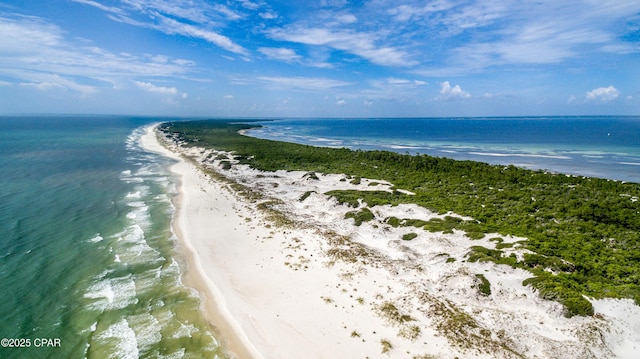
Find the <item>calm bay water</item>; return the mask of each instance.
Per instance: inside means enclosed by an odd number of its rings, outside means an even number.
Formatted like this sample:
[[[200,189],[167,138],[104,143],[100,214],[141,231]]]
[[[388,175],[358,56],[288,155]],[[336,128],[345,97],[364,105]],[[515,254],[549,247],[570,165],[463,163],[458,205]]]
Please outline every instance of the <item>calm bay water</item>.
[[[176,190],[174,180],[167,170],[170,160],[144,150],[138,144],[144,125],[157,120],[119,117],[0,117],[0,163],[2,182],[0,189],[0,290],[4,294],[0,306],[0,338],[22,338],[25,348],[0,347],[0,358],[48,357],[65,358],[133,358],[144,357],[185,358],[217,357],[218,345],[201,316],[197,295],[180,283],[181,270],[170,225],[173,208],[170,200]],[[37,338],[58,339],[61,345],[53,347],[35,347],[42,344]]]
[[[613,117],[600,117],[446,118],[412,119],[295,119],[260,122],[262,128],[250,130],[248,134],[255,137],[321,146],[345,147],[355,149],[379,149],[414,154],[418,153],[464,160],[472,160],[496,164],[511,164],[526,168],[636,182],[640,182],[640,117]]]

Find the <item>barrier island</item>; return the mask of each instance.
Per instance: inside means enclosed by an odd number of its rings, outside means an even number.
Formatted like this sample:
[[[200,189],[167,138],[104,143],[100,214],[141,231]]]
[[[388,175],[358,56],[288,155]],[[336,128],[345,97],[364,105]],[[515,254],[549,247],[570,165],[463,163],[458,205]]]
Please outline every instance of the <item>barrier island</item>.
[[[384,151],[366,151],[312,146],[252,138],[241,133],[256,125],[220,120],[169,122],[160,125],[159,130],[165,145],[181,153],[216,181],[225,181],[232,192],[247,199],[270,222],[265,226],[275,231],[288,231],[297,226],[304,228],[321,222],[325,213],[297,215],[317,202],[333,204],[327,212],[340,213],[339,224],[334,218],[335,228],[318,227],[328,246],[323,254],[331,265],[338,263],[354,268],[364,265],[377,268],[379,262],[394,263],[402,258],[405,267],[384,266],[400,279],[404,274],[397,268],[425,275],[424,284],[406,279],[416,289],[402,300],[423,304],[412,312],[393,301],[382,300],[373,306],[377,315],[399,328],[398,336],[410,341],[419,337],[426,330],[412,313],[422,313],[431,320],[431,329],[441,334],[454,346],[507,357],[527,357],[531,354],[504,330],[496,330],[483,319],[482,309],[470,312],[457,302],[472,296],[480,308],[491,299],[512,298],[514,303],[532,292],[543,311],[552,316],[556,313],[568,323],[577,323],[574,318],[590,318],[593,332],[585,336],[599,342],[586,344],[596,357],[619,352],[612,343],[619,339],[597,339],[597,320],[606,321],[610,300],[623,300],[637,311],[640,300],[640,184],[531,170],[516,167]],[[295,173],[297,183],[318,183],[332,178],[333,184],[309,186],[288,204],[284,187]],[[422,249],[438,247],[459,249],[433,253],[428,259]],[[382,353],[394,349],[391,339],[380,339]],[[280,186],[283,198],[274,198],[266,194]],[[383,245],[400,250],[394,254],[383,253]],[[566,344],[551,345],[541,338],[550,352]],[[351,336],[358,339],[363,333],[354,329]],[[446,269],[452,272],[434,279],[436,275]],[[376,233],[373,240],[359,233]],[[304,262],[289,265],[299,269],[305,266]],[[325,304],[333,303],[333,298],[323,297]],[[631,327],[631,337],[640,327]],[[570,354],[581,356],[580,348]],[[356,295],[356,302],[366,301]]]

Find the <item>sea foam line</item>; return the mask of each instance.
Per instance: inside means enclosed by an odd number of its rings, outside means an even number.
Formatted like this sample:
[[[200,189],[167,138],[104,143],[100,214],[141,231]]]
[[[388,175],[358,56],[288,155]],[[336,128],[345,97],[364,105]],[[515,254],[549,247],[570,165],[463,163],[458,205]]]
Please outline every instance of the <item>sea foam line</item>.
[[[529,154],[515,153],[504,153],[482,152],[468,152],[469,154],[474,155],[484,156],[499,157],[522,157],[541,158],[560,159],[567,160],[571,160],[572,158],[568,156],[556,155]]]

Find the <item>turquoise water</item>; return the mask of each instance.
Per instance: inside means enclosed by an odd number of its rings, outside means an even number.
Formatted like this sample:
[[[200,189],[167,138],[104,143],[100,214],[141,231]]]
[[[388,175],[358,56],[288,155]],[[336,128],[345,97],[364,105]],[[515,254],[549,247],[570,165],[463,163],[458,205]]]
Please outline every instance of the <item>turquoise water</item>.
[[[391,119],[291,119],[260,122],[264,127],[249,131],[249,136],[321,146],[344,147],[369,150],[378,149],[414,154],[426,154],[439,157],[479,161],[494,164],[511,164],[526,168],[547,170],[556,172],[636,182],[640,182],[640,116],[605,116],[599,117],[526,117]]]
[[[140,148],[138,141],[143,132],[143,126],[157,120],[153,119],[116,117],[0,117],[0,163],[2,183],[0,189],[0,287],[4,297],[0,304],[0,338],[22,338],[18,343],[28,347],[0,347],[0,358],[131,358],[144,357],[177,358],[189,357],[198,358],[216,357],[219,350],[217,343],[201,316],[197,294],[183,285],[180,280],[182,266],[170,225],[173,208],[171,198],[176,193],[175,181],[167,170],[170,160]],[[39,338],[52,339],[44,343]]]

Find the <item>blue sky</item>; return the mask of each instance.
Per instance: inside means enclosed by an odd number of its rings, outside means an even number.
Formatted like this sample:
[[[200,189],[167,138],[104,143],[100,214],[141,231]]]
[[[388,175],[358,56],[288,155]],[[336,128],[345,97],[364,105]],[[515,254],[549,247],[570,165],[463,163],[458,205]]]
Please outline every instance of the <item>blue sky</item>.
[[[220,1],[190,0],[0,0],[0,113],[60,113],[235,117],[391,117],[640,114],[640,0],[552,1],[505,0],[451,1],[372,0],[368,1],[329,0],[289,1],[235,0]]]

